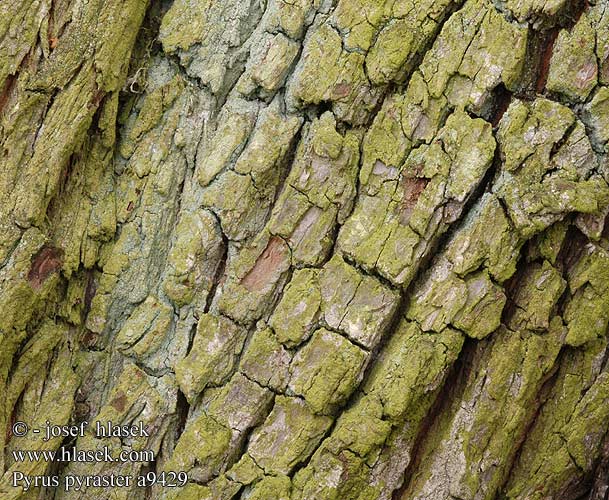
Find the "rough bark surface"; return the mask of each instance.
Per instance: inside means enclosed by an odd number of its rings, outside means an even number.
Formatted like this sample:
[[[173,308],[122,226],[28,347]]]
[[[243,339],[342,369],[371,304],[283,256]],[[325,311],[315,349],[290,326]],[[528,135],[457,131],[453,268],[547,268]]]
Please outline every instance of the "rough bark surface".
[[[556,0],[9,0],[0,2],[0,445],[0,499],[415,500],[607,500],[609,491],[609,227],[609,2]],[[184,488],[143,487],[21,490],[12,486],[15,470],[30,475],[104,475],[185,470],[190,480]],[[12,424],[23,420],[31,428],[86,421],[147,424],[151,436],[100,439],[91,431],[77,438],[15,437]],[[14,461],[14,450],[96,449],[107,444],[113,450],[154,450],[152,463]]]

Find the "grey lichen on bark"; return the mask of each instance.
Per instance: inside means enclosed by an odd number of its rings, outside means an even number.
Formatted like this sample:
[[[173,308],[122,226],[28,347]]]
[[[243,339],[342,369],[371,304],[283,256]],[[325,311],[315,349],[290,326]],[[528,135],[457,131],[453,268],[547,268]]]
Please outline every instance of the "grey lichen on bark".
[[[582,2],[522,0],[88,0],[18,0],[0,4],[0,445],[0,499],[72,499],[315,500],[462,499],[601,500],[609,489],[609,226],[609,3],[605,0]],[[31,476],[108,476],[185,471],[187,485],[77,489],[13,487],[15,471]],[[48,422],[61,426],[95,421],[146,425],[150,434],[123,439],[96,436],[92,430],[74,439],[14,435],[15,421],[40,429]],[[114,452],[150,450],[156,458],[143,462],[18,462],[17,450],[99,449],[106,446]]]

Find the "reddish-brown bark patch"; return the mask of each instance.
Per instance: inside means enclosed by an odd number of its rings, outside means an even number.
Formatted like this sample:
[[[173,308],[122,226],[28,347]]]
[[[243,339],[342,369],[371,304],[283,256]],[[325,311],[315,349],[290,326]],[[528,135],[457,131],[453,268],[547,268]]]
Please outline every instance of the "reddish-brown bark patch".
[[[117,410],[117,411],[122,412],[124,411],[127,400],[125,394],[121,392],[110,402],[111,406]]]
[[[28,280],[33,288],[39,289],[43,282],[52,274],[58,271],[62,265],[62,256],[63,252],[57,248],[45,246],[33,257],[30,270],[28,274]]]
[[[286,243],[280,238],[275,236],[270,239],[266,248],[260,256],[253,267],[241,281],[241,285],[251,292],[260,291],[275,280],[277,271],[285,269],[288,256],[288,251]]]
[[[403,224],[407,224],[411,216],[413,210],[420,196],[429,182],[429,179],[425,178],[412,177],[408,178],[406,177],[402,179],[403,196],[400,205],[400,220]]]
[[[542,48],[540,62],[540,67],[535,87],[536,88],[536,92],[541,93],[545,88],[547,81],[554,46],[559,32],[558,28],[551,30],[546,39],[542,45]]]
[[[0,91],[0,114],[1,114],[7,103],[9,99],[11,93],[17,81],[17,76],[9,75],[6,79],[5,83],[3,87]]]
[[[344,98],[350,95],[352,89],[350,84],[343,82],[338,84],[337,84],[334,89],[333,96],[334,99],[339,99]]]

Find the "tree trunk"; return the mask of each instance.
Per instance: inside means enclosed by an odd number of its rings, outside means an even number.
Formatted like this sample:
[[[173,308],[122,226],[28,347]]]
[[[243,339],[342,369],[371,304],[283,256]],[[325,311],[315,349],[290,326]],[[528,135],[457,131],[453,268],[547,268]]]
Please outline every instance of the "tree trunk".
[[[0,7],[0,424],[0,499],[490,500],[495,499],[607,500],[609,493],[609,227],[609,3],[524,0],[2,0]],[[95,425],[142,425],[147,430],[122,437],[100,435]],[[85,460],[78,453],[105,449],[114,459]],[[19,456],[23,450],[57,450],[56,458]],[[43,439],[49,425],[72,432]]]

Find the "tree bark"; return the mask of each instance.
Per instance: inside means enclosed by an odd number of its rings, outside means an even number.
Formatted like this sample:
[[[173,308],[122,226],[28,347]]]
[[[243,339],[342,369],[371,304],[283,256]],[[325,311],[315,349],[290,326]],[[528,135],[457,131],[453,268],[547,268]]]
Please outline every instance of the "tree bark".
[[[607,499],[609,494],[609,227],[609,5],[608,1],[479,0],[17,0],[0,4],[0,313],[0,499],[373,500]],[[19,460],[23,450],[99,450],[107,446],[111,453],[150,451],[124,461]],[[147,432],[135,436],[103,437],[93,423],[146,426]],[[136,484],[138,475],[186,472],[186,485]],[[42,440],[46,426],[78,426],[87,421],[85,433]],[[129,475],[131,485],[109,486],[95,481]],[[90,484],[66,487],[75,476]]]

